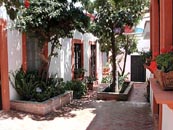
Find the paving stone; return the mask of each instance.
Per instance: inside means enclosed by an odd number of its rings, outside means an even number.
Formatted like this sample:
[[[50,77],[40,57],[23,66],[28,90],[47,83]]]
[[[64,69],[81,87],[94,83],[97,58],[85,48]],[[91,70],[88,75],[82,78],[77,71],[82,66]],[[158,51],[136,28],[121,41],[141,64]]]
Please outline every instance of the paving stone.
[[[88,127],[87,130],[153,130],[153,121],[151,115],[150,107],[148,103],[125,102],[107,101],[105,102],[99,102],[95,103],[96,109],[96,116]]]
[[[87,96],[80,100],[75,100],[70,104],[64,107],[63,108],[43,117],[15,111],[5,112],[0,111],[0,130],[154,130],[153,124],[153,120],[151,116],[150,104],[146,102],[144,97],[145,88],[145,84],[137,84],[132,93],[129,101],[124,102],[112,101],[104,101],[96,100],[96,91],[89,91]],[[97,90],[97,86],[95,86],[94,90]],[[105,85],[100,86],[104,87]]]

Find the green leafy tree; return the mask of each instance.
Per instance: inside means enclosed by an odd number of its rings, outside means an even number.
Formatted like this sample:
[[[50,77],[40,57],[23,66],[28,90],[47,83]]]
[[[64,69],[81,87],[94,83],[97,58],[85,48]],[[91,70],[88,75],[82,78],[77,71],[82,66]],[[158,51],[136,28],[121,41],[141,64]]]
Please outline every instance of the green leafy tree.
[[[51,51],[48,60],[48,67],[49,65],[52,57],[53,56],[58,55],[54,48],[60,48],[61,46],[60,41],[59,43],[59,38],[72,37],[72,34],[75,29],[83,33],[85,32],[89,25],[89,17],[85,15],[82,9],[83,8],[75,7],[74,5],[76,1],[77,0],[73,0],[70,2],[67,0],[29,0],[29,5],[26,9],[26,4],[24,7],[24,4],[20,4],[20,2],[16,1],[14,2],[16,3],[9,1],[4,1],[6,7],[13,7],[12,5],[13,3],[17,10],[17,12],[12,12],[17,15],[16,16],[14,22],[13,28],[20,30],[21,32],[25,32],[28,35],[35,35],[39,40],[41,46],[42,44],[42,46],[47,42],[51,43]],[[48,72],[48,68],[44,71]]]
[[[138,51],[137,48],[137,40],[135,36],[133,35],[121,35],[116,38],[116,42],[118,45],[119,50],[119,54],[123,54],[124,55],[120,58],[116,60],[118,60],[117,63],[119,70],[119,74],[120,78],[122,76],[124,76],[126,64],[127,59],[127,55],[129,55],[133,53]],[[120,62],[121,62],[123,61],[123,65],[121,67]]]
[[[99,42],[101,45],[106,47],[107,51],[109,51],[109,48],[112,52],[112,64],[113,72],[112,70],[113,79],[111,89],[113,91],[115,91],[116,71],[116,57],[118,53],[119,48],[116,42],[116,37],[120,35],[124,32],[124,28],[126,25],[131,27],[136,25],[135,24],[141,19],[143,14],[147,8],[146,8],[148,4],[148,0],[129,0],[127,3],[127,0],[109,0],[105,1],[101,0],[96,0],[95,3],[95,7],[97,12],[95,21],[91,27],[92,32],[99,38]]]

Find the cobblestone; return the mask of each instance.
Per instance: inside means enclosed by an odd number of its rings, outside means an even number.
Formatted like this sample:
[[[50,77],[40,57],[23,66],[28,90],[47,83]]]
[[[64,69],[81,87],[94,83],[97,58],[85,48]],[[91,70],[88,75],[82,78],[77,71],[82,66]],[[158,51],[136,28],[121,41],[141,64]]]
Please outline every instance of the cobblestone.
[[[151,116],[150,105],[143,98],[145,90],[145,86],[141,84],[137,84],[132,93],[131,96],[135,96],[137,97],[130,97],[130,101],[126,102],[108,101],[99,101],[95,100],[96,96],[96,91],[90,91],[87,96],[83,97],[83,99],[79,100],[75,100],[70,104],[64,107],[63,108],[43,117],[15,111],[5,112],[0,112],[0,130],[154,130],[153,124],[153,120]],[[96,90],[97,88],[93,89]]]

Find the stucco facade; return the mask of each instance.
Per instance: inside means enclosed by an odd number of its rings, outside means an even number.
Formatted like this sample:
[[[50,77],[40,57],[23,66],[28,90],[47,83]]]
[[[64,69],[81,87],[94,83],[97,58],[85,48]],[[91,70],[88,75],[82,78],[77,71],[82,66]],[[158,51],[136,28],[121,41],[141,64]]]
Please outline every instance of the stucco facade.
[[[7,15],[5,7],[1,6],[0,9],[0,50],[1,48],[0,56],[0,60],[1,86],[2,108],[4,110],[9,110],[10,108],[10,100],[19,98],[16,92],[12,86],[10,81],[9,80],[9,76],[12,81],[14,81],[13,76],[10,74],[13,73],[20,68],[21,68],[21,66],[25,69],[27,69],[27,57],[26,46],[27,48],[26,41],[27,39],[25,34],[21,34],[19,31],[15,30],[9,30],[7,29],[8,25],[12,22]],[[91,71],[90,63],[91,53],[91,46],[93,43],[96,47],[96,75],[99,83],[101,82],[102,76],[102,55],[103,55],[100,51],[99,43],[97,42],[97,38],[93,36],[94,35],[88,33],[84,34],[77,32],[79,31],[74,31],[73,38],[68,38],[60,39],[62,46],[61,50],[58,50],[58,57],[53,57],[50,64],[49,74],[57,74],[59,78],[60,77],[64,79],[64,81],[72,80],[73,78],[73,54],[72,55],[73,47],[73,42],[74,40],[81,41],[81,42],[83,46],[83,66],[87,71],[84,76],[89,76],[89,72]],[[48,52],[49,54],[50,50],[51,45],[49,43],[48,45]]]

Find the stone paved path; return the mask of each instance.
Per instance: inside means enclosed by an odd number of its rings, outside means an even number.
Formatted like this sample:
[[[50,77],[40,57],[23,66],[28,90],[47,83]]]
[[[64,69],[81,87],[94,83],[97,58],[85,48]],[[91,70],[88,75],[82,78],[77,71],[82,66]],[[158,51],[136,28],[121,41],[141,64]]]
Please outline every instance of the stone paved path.
[[[29,114],[14,111],[6,112],[0,112],[0,130],[154,130],[153,125],[150,108],[149,104],[143,98],[145,90],[145,86],[141,84],[137,84],[137,86],[135,86],[131,96],[136,96],[132,98],[127,102],[105,101],[98,101],[94,100],[95,98],[96,92],[90,92],[91,96],[87,96],[81,100],[74,100],[71,104],[44,117],[37,116]]]
[[[153,130],[153,124],[150,111],[149,108],[149,104],[145,103],[124,102],[123,102],[108,101],[106,102],[100,102],[102,103],[97,102],[96,106],[96,115],[91,123],[88,127],[87,130]]]

